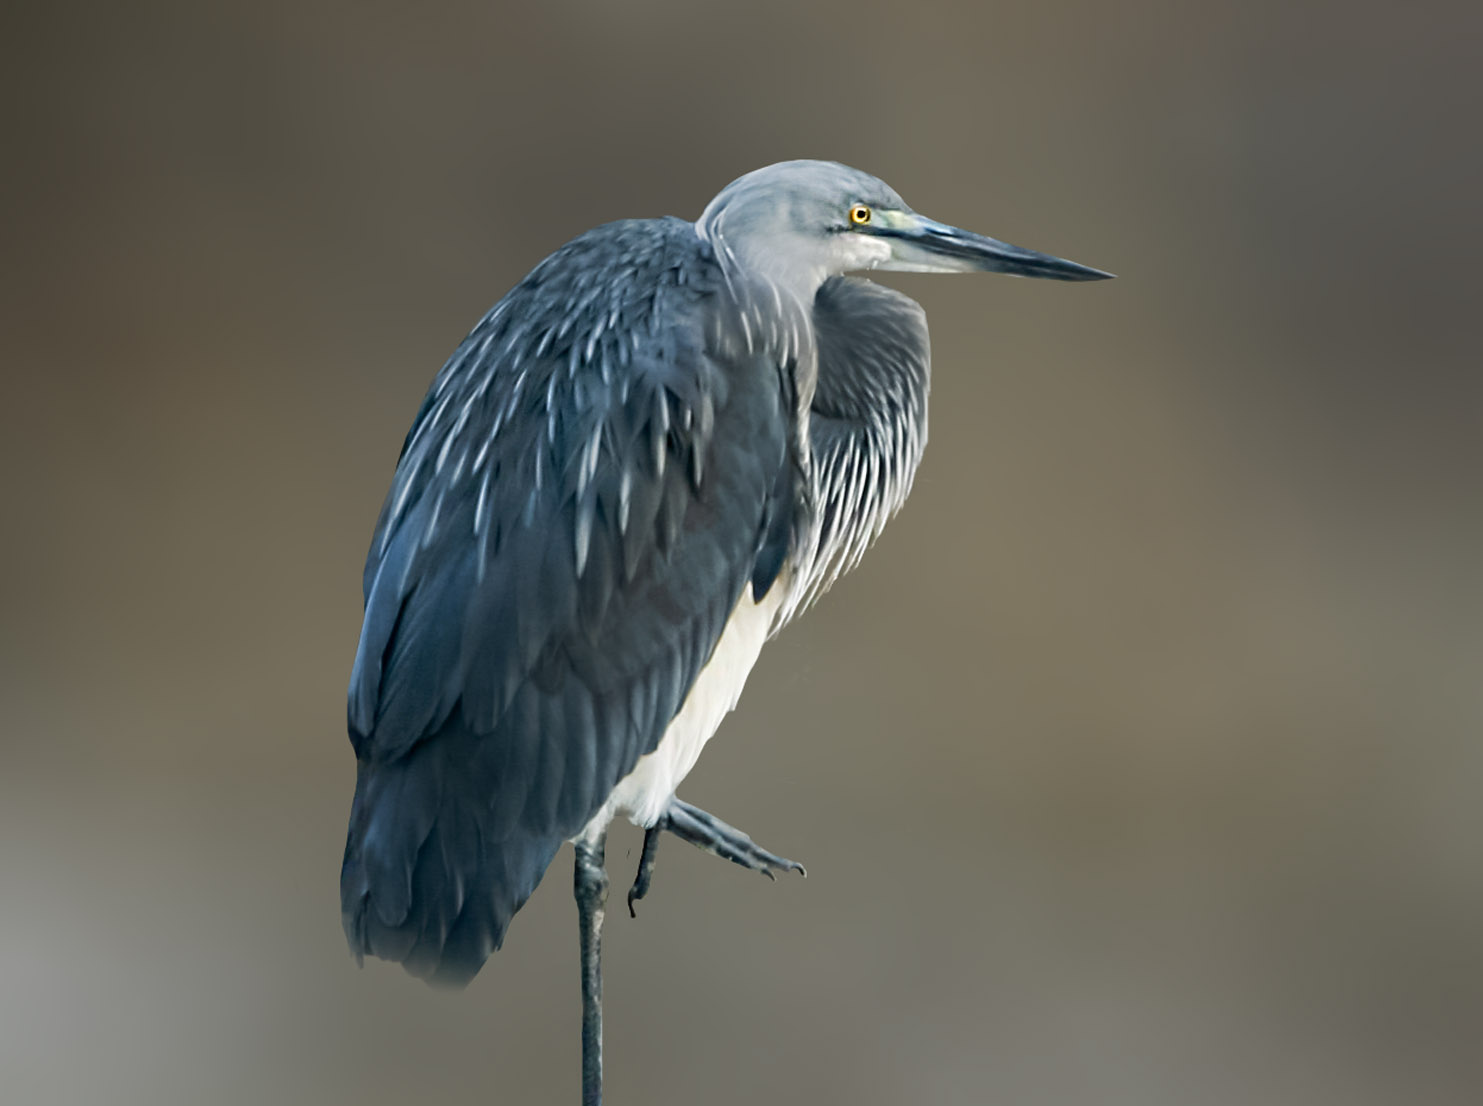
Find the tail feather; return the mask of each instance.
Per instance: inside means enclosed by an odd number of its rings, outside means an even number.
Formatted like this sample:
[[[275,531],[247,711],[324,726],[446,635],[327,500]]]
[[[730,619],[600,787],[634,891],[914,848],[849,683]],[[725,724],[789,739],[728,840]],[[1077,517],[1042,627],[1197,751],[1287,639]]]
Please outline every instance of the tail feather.
[[[447,731],[413,748],[405,757],[385,764],[360,761],[341,878],[342,918],[349,943],[359,960],[370,955],[402,964],[409,973],[434,983],[459,987],[466,985],[501,944],[512,917],[535,890],[563,839],[512,831],[506,813],[489,810],[488,794],[467,771],[469,734]]]

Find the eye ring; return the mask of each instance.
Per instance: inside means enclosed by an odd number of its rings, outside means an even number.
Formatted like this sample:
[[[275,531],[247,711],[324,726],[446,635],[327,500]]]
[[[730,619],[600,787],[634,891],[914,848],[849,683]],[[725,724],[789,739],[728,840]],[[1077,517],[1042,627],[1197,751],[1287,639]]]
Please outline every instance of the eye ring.
[[[849,209],[848,216],[851,224],[859,227],[870,223],[872,215],[870,207],[862,203],[855,203]]]

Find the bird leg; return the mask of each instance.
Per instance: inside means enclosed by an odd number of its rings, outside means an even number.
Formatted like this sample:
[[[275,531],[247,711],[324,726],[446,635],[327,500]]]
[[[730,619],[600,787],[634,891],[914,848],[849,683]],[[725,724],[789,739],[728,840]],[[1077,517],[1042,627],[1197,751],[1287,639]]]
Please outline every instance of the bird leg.
[[[663,828],[660,822],[646,830],[641,852],[638,870],[634,882],[627,895],[627,902],[631,917],[636,917],[635,902],[645,897],[648,892],[655,862],[659,838]]]
[[[593,840],[580,838],[574,842],[575,856],[574,891],[579,910],[579,929],[581,949],[582,1015],[582,1106],[602,1106],[602,1028],[601,935],[608,889],[608,880],[604,865],[605,830]]]
[[[775,870],[794,870],[806,875],[803,865],[761,848],[747,834],[693,805],[672,796],[663,814],[646,832],[637,875],[628,895],[629,913],[634,914],[634,903],[645,896],[649,889],[656,857],[659,834],[666,830],[703,850],[775,879]]]

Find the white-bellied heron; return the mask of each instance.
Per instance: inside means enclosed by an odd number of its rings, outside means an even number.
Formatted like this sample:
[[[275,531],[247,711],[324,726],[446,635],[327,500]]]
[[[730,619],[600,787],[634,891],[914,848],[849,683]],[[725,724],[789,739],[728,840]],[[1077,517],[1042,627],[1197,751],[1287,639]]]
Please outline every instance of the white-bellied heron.
[[[546,258],[478,323],[438,374],[406,438],[364,569],[364,621],[349,688],[348,721],[358,772],[340,884],[344,926],[353,952],[386,958],[431,981],[465,985],[495,949],[564,841],[573,841],[582,962],[584,1103],[601,1101],[600,935],[607,893],[603,846],[610,821],[621,814],[647,830],[629,906],[647,890],[661,830],[763,874],[802,867],[757,846],[747,835],[676,797],[675,791],[737,698],[764,642],[853,567],[907,497],[926,439],[930,348],[924,311],[909,297],[845,273],[873,269],[943,272],[987,271],[1083,282],[1110,274],[935,222],[914,212],[880,179],[835,163],[795,160],[755,171],[726,186],[694,223],[674,218],[614,222],[585,233]]]

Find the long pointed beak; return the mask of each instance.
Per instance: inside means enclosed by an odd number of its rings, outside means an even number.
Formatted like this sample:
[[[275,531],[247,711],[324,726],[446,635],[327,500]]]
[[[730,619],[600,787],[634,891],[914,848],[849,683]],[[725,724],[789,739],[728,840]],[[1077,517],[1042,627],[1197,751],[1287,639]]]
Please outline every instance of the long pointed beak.
[[[890,240],[893,255],[877,267],[883,269],[909,271],[944,272],[986,271],[1028,277],[1073,281],[1092,281],[1112,278],[1114,274],[1010,244],[913,214],[894,213],[872,228],[874,234]]]

